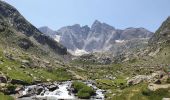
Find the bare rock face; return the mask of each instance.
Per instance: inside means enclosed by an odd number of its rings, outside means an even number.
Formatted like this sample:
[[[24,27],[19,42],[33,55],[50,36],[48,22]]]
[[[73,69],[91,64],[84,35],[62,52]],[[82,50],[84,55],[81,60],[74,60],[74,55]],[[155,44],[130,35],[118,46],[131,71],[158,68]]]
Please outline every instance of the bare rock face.
[[[50,36],[53,35],[54,40],[59,34],[60,40],[59,38],[59,42],[65,46],[69,51],[73,51],[74,53],[78,48],[78,50],[82,50],[92,53],[90,52],[103,51],[114,51],[115,53],[119,52],[123,52],[118,50],[122,49],[121,50],[131,46],[132,45],[137,43],[138,44],[146,42],[148,37],[149,39],[152,35],[152,32],[149,31],[143,28],[128,28],[123,30],[117,29],[116,29],[112,26],[105,23],[101,23],[100,21],[96,20],[92,25],[91,27],[87,26],[81,26],[78,24],[73,25],[60,28],[55,34],[57,36],[54,36],[54,31],[51,31],[51,29],[48,29],[50,31],[42,31],[43,30],[41,27],[39,30],[43,32],[45,34]],[[144,39],[142,38],[146,38],[146,40],[144,41],[139,41],[140,39]],[[44,30],[47,29],[45,27]],[[137,42],[134,41],[138,40]]]
[[[113,63],[112,62],[112,58],[109,56],[104,56],[104,54],[102,55],[96,53],[92,54],[85,54],[75,59],[85,62],[92,63],[101,64],[105,65]]]
[[[147,76],[143,75],[139,75],[137,76],[136,76],[127,81],[127,84],[130,85],[135,85],[140,83],[144,81],[147,81]]]
[[[155,72],[150,75],[138,75],[134,77],[133,77],[127,81],[127,84],[130,85],[134,85],[138,84],[142,82],[147,82],[152,83],[150,82],[154,83],[152,82],[159,84],[161,84],[161,79],[167,74],[165,72],[161,71],[157,71]]]
[[[69,49],[74,51],[75,50],[78,48],[79,49],[83,49],[84,44],[85,46],[84,42],[86,39],[88,35],[90,28],[88,26],[84,26],[82,27],[78,24],[74,24],[76,25],[64,27],[58,30],[57,32],[61,34],[60,43],[67,47]]]

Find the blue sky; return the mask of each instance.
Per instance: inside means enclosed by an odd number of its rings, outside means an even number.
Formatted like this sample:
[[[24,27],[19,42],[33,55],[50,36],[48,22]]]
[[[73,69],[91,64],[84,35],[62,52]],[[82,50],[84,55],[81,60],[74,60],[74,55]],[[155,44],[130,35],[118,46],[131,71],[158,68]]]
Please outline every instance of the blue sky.
[[[130,27],[143,27],[150,30],[154,32],[169,15],[170,17],[170,0],[5,0],[9,3],[18,9],[24,17],[34,25],[37,27],[44,26],[48,26],[53,29],[56,30],[64,26],[76,24],[84,25],[88,25],[91,26],[91,25],[96,19],[102,22],[108,23],[109,24],[115,27],[115,28],[122,29]]]

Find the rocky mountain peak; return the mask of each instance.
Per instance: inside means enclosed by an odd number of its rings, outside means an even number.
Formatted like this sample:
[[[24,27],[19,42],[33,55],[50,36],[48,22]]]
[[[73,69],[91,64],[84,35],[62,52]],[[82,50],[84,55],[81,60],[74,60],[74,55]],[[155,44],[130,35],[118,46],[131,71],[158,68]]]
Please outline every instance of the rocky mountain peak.
[[[96,20],[95,20],[91,27],[92,34],[93,33],[106,33],[106,31],[110,30],[114,30],[115,28],[105,23],[101,23],[100,21]]]
[[[102,23],[98,20],[95,20],[92,25],[93,26],[94,25],[98,25]]]
[[[81,27],[79,24],[75,24],[71,26],[69,26],[63,27],[56,32],[60,33],[60,37],[59,42],[68,48],[68,50],[73,52],[77,52],[76,50],[80,51],[83,50],[88,52],[105,51],[113,50],[113,48],[116,52],[118,49],[117,50],[115,49],[119,47],[119,45],[122,45],[122,42],[130,41],[134,39],[138,39],[147,38],[151,37],[152,33],[146,29],[142,28],[135,28],[131,27],[123,30],[117,29],[110,25],[105,23],[101,23],[100,21],[96,20],[95,20],[91,27],[90,29],[90,27],[86,25]],[[142,41],[143,43],[147,41]],[[141,42],[140,40],[138,43]],[[131,43],[128,44],[132,44],[132,41]]]
[[[95,20],[91,27],[91,31],[95,32],[99,32],[101,29],[102,23],[97,20]]]

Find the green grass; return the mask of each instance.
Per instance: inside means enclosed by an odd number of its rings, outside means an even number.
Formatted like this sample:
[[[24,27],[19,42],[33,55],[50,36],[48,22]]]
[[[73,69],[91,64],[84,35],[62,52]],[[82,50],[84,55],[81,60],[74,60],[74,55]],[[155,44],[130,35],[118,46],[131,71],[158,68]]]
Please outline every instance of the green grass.
[[[169,92],[170,88],[167,89],[159,89],[155,91],[151,91],[147,89],[143,90],[142,89],[142,94],[148,98],[148,100],[162,100],[162,98],[170,98],[170,90]]]
[[[6,73],[6,77],[7,76],[11,79],[19,79],[25,81],[29,83],[32,81],[32,78],[26,74],[24,72],[21,68],[18,68],[22,65],[17,61],[15,61],[7,59],[1,56],[3,60],[3,64],[0,65],[0,71],[2,71],[5,75]]]
[[[97,86],[102,89],[106,89],[104,90],[109,89],[112,87],[113,88],[116,86],[113,80],[103,79],[98,79],[97,81],[96,79]]]
[[[147,87],[147,84],[139,84],[135,86],[128,87],[124,89],[120,92],[117,92],[116,95],[111,97],[111,100],[147,100],[146,97],[142,96],[141,89],[142,91],[142,89]],[[139,96],[140,98],[141,99],[138,98]]]
[[[59,69],[54,69],[51,71],[49,71],[45,69],[35,69],[32,73],[33,75],[43,81],[47,81],[45,80],[50,79],[52,81],[60,81],[69,80],[73,77],[72,76],[69,72],[67,72],[65,68],[57,68]],[[33,69],[29,69],[29,72],[33,71],[31,70]]]
[[[151,91],[147,89],[147,84],[141,83],[143,84],[139,84],[134,86],[127,87],[120,92],[116,92],[115,90],[112,90],[114,95],[114,93],[117,95],[113,96],[108,94],[109,97],[112,97],[108,100],[162,100],[162,98],[170,98],[170,88],[168,89],[160,89],[155,91]]]
[[[14,98],[10,96],[6,95],[4,95],[4,94],[0,92],[0,100],[14,100]]]
[[[126,84],[126,80],[124,79],[120,79],[122,78],[119,79],[115,79],[114,82],[116,85]]]
[[[18,59],[12,60],[11,60],[5,56],[2,49],[0,47],[0,60],[2,63],[0,65],[0,71],[10,78],[11,79],[16,79],[21,80],[29,84],[30,84],[36,80],[47,81],[48,78],[51,81],[61,81],[68,80],[72,79],[73,76],[68,72],[67,73],[67,69],[61,66],[56,66],[49,70],[51,68],[41,68],[40,69],[38,65],[37,67],[39,68],[31,68],[33,66],[26,66],[26,68],[21,68],[22,63],[21,60],[27,60],[31,63],[33,62],[29,54],[22,52],[18,51],[18,53],[10,50],[5,51],[9,54],[13,54],[11,55]]]
[[[92,87],[90,87],[85,84],[81,82],[76,81],[72,83],[72,85],[75,90],[75,92],[76,92],[78,97],[82,99],[89,99],[93,94],[94,96],[95,92]]]

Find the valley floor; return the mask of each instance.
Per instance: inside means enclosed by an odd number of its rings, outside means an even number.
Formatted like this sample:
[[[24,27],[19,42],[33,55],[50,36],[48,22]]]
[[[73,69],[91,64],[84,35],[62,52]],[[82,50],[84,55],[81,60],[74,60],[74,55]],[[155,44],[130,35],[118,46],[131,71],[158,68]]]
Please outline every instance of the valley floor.
[[[43,68],[41,67],[29,67],[32,63],[33,59],[36,61],[32,56],[22,52],[18,53],[14,53],[10,50],[5,52],[2,50],[0,50],[0,66],[1,82],[4,78],[7,83],[3,84],[3,83],[0,84],[1,90],[0,98],[3,98],[3,100],[10,100],[13,98],[7,95],[15,93],[17,88],[27,85],[39,83],[48,82],[58,81],[58,82],[70,80],[74,81],[77,80],[91,80],[95,81],[95,85],[99,88],[105,90],[105,96],[106,100],[161,100],[164,98],[170,98],[170,87],[162,88],[158,89],[154,91],[150,90],[148,87],[150,83],[159,84],[156,86],[165,85],[169,85],[170,83],[169,81],[167,81],[168,59],[164,64],[160,64],[155,62],[150,61],[156,61],[159,59],[153,60],[134,60],[126,62],[121,63],[104,65],[100,64],[91,63],[76,61],[71,62],[66,64],[57,62],[57,66],[51,68],[51,67],[47,66]],[[43,66],[48,65],[48,61],[44,61],[39,64],[43,64]],[[153,81],[149,82],[148,81],[152,80],[152,75],[159,73],[158,76],[154,76]],[[130,84],[130,80],[132,80],[132,84]],[[157,55],[161,57],[163,55]],[[164,75],[160,77],[159,75]]]

